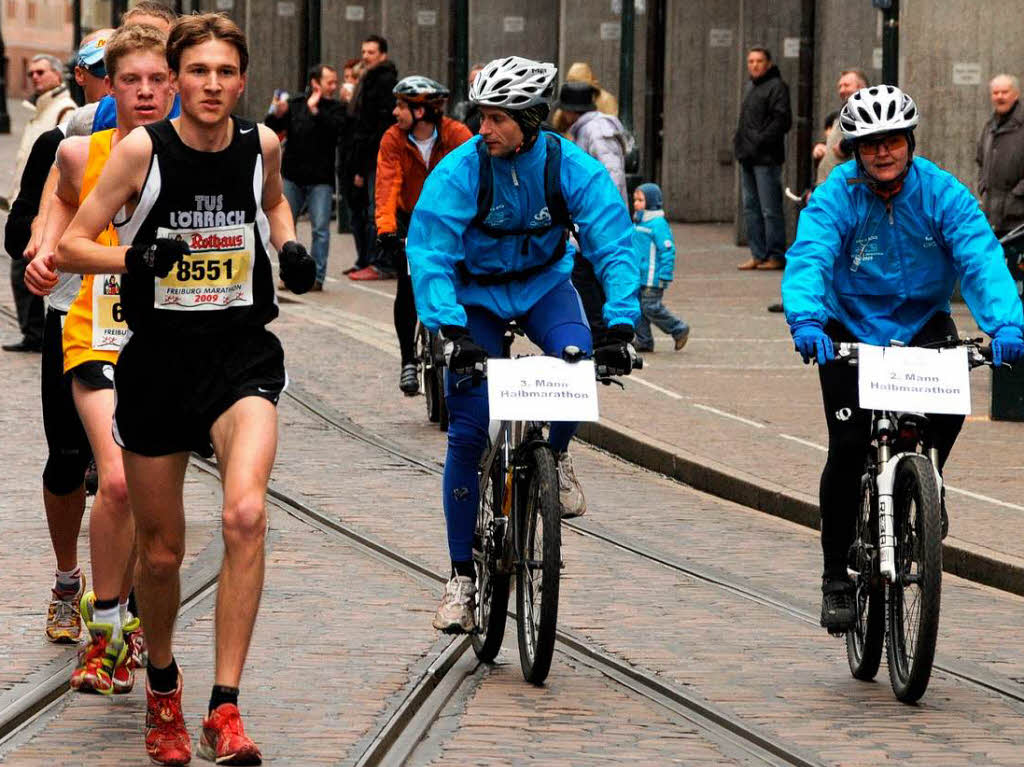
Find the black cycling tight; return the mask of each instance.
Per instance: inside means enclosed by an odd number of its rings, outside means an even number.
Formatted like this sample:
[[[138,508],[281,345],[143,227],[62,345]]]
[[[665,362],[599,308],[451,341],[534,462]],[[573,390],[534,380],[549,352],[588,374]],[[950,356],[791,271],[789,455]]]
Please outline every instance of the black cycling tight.
[[[820,481],[821,541],[824,557],[824,574],[826,578],[846,576],[847,553],[855,534],[856,515],[860,504],[860,484],[866,452],[871,440],[871,413],[858,407],[858,368],[840,364],[820,366],[819,375],[829,437],[828,456]],[[938,449],[941,471],[962,427],[964,417],[955,415],[929,415],[933,445]],[[948,314],[936,313],[912,340],[911,345],[923,345],[948,337],[957,338],[956,327]],[[844,327],[833,321],[825,328],[834,342],[858,340]]]
[[[417,317],[411,280],[408,269],[404,251],[396,259],[397,280],[396,293],[393,308],[394,323],[400,347],[402,365],[415,363],[415,330]]]

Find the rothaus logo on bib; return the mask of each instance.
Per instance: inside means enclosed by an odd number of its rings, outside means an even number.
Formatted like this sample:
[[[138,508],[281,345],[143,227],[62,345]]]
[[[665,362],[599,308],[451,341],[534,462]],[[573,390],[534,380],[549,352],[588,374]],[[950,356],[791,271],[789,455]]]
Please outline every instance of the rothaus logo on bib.
[[[253,284],[252,266],[255,243],[254,224],[245,222],[245,211],[224,211],[222,195],[196,195],[196,210],[171,211],[170,216],[171,227],[158,227],[157,237],[169,237],[185,241],[191,252],[178,262],[167,278],[156,278],[154,304],[157,309],[189,311],[222,309],[234,306],[251,306],[253,302]]]

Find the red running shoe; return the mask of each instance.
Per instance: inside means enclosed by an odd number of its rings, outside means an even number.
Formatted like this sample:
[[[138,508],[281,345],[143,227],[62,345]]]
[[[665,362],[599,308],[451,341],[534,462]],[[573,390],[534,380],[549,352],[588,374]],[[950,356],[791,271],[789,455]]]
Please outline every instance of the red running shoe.
[[[202,723],[199,744],[199,752],[202,757],[218,764],[231,765],[262,765],[261,752],[254,742],[245,734],[238,707],[228,702],[217,707]]]
[[[191,746],[183,718],[181,702],[182,692],[182,678],[179,673],[177,689],[168,693],[152,692],[147,679],[146,689],[147,699],[147,708],[145,742],[148,755],[153,762],[160,765],[187,765],[191,759]]]

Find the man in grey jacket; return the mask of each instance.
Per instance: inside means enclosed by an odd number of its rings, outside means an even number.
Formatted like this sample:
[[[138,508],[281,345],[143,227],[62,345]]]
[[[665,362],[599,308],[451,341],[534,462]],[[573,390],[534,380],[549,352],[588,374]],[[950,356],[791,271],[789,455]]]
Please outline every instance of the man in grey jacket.
[[[595,103],[596,89],[587,82],[566,82],[560,89],[558,105],[569,125],[568,132],[574,143],[601,163],[607,169],[623,198],[624,203],[628,204],[624,164],[630,141],[618,117],[598,112]]]
[[[1002,236],[1024,222],[1024,109],[1020,102],[1020,85],[1017,77],[1006,74],[999,74],[991,80],[989,85],[993,114],[984,127],[978,142],[976,159],[979,169],[978,188],[982,201],[982,207],[996,235]]]

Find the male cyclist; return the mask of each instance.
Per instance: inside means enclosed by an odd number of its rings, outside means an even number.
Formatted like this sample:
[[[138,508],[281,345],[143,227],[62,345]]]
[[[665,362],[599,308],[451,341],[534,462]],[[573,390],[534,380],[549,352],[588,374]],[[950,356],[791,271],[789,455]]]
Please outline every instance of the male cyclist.
[[[834,357],[834,341],[856,341],[885,347],[893,343],[916,345],[956,342],[957,330],[950,316],[950,299],[955,280],[980,328],[992,337],[993,363],[1014,362],[1024,356],[1024,315],[1000,247],[973,196],[961,182],[923,157],[914,158],[914,129],[920,117],[912,99],[897,88],[885,85],[861,89],[850,97],[840,115],[841,131],[852,146],[855,160],[839,166],[815,192],[800,217],[796,243],[789,249],[782,285],[783,302],[795,345],[805,362],[817,359],[829,438],[828,455],[820,486],[824,562],[821,625],[833,634],[845,633],[855,621],[854,589],[847,576],[847,553],[854,534],[863,459],[870,440],[870,413],[859,408],[856,368],[825,364]],[[941,470],[962,426],[964,416],[932,415],[930,421]],[[948,525],[943,504],[943,535]]]
[[[513,319],[549,355],[562,356],[569,346],[590,355],[593,340],[578,294],[570,284],[574,247],[567,244],[568,218],[579,228],[579,238],[605,288],[604,316],[609,328],[594,352],[595,361],[615,373],[627,374],[633,366],[633,326],[639,315],[637,296],[639,276],[631,250],[631,225],[621,197],[603,166],[571,143],[541,129],[557,69],[553,65],[511,56],[490,62],[474,80],[469,96],[483,114],[480,135],[449,154],[428,178],[412,217],[407,246],[417,310],[424,325],[443,334],[448,372],[446,379],[450,424],[442,493],[453,572],[432,625],[449,633],[473,631],[475,592],[472,541],[478,502],[477,467],[488,438],[488,406],[485,385],[474,375],[488,356],[500,356],[506,324]],[[563,511],[579,514],[585,506],[566,451],[576,423],[551,423],[550,443],[557,456]]]
[[[469,140],[473,136],[462,123],[444,116],[443,112],[449,93],[446,87],[430,78],[415,75],[401,79],[392,91],[397,102],[393,112],[396,122],[383,135],[378,156],[375,191],[375,221],[378,234],[378,246],[385,266],[397,274],[397,286],[394,304],[394,322],[401,353],[400,389],[408,396],[418,392],[418,374],[415,356],[415,337],[416,315],[411,280],[408,272],[403,238],[408,228],[409,218],[422,190],[425,178],[450,151]]]

